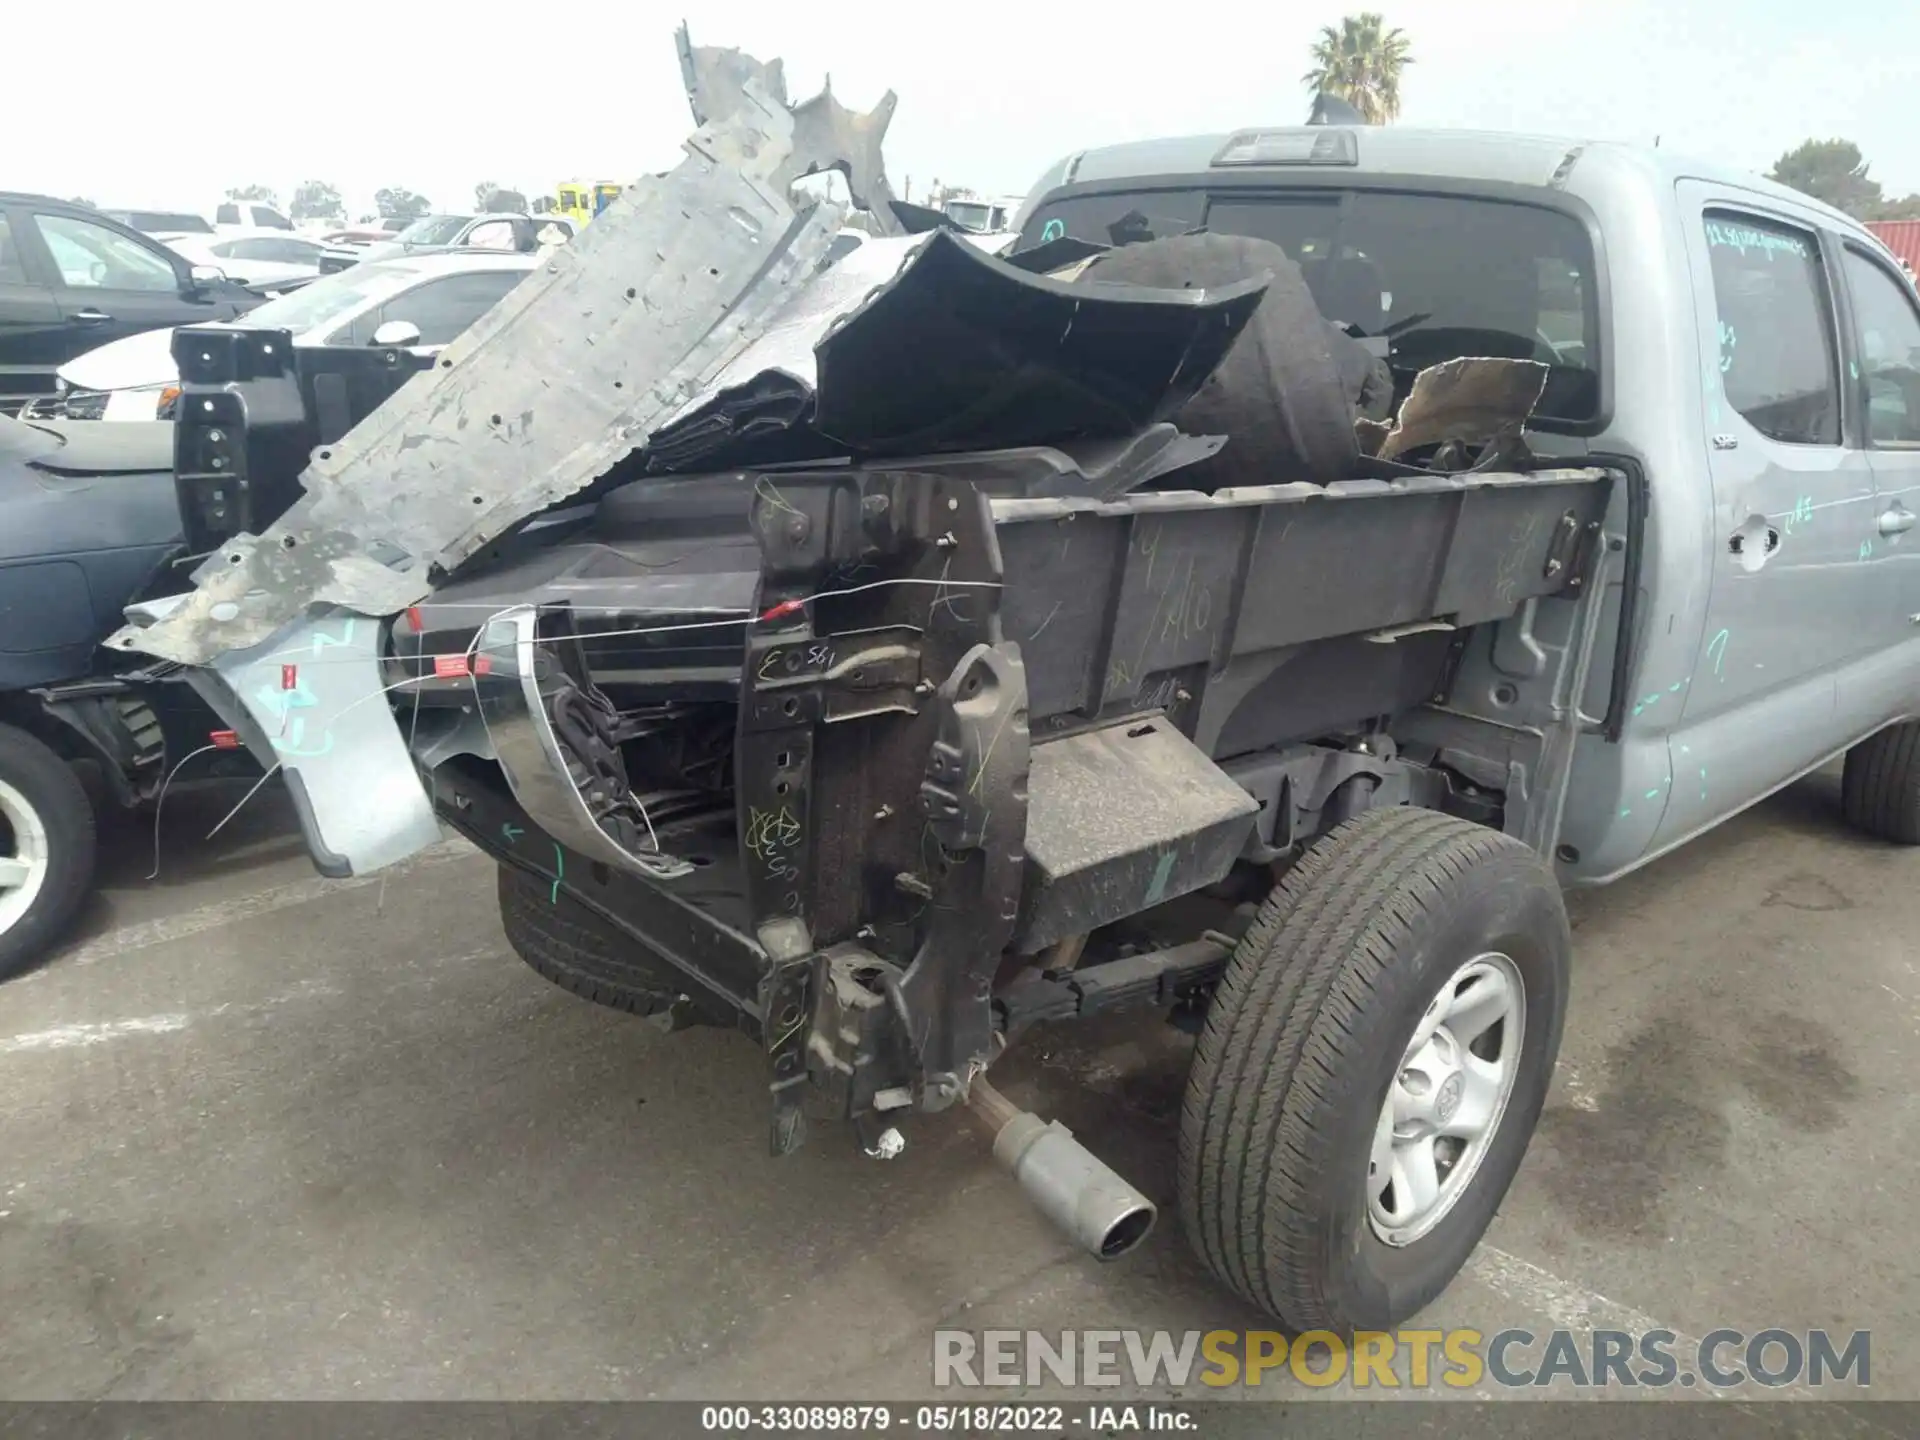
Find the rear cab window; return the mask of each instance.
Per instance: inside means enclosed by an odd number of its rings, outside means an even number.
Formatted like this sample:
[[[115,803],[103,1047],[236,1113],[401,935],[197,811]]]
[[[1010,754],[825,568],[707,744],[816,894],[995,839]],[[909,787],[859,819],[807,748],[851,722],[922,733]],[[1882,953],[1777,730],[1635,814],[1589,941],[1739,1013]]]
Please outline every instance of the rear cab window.
[[[0,211],[0,285],[26,285],[28,281],[24,258],[12,237],[7,216]]]
[[[1384,352],[1402,394],[1417,370],[1463,355],[1537,360],[1550,366],[1548,384],[1536,413],[1540,421],[1585,425],[1600,418],[1598,307],[1591,240],[1582,222],[1555,209],[1498,199],[1331,186],[1268,190],[1164,190],[1065,197],[1037,208],[1022,231],[1021,249],[1066,237],[1110,246],[1204,230],[1271,240],[1295,260],[1323,315]]]

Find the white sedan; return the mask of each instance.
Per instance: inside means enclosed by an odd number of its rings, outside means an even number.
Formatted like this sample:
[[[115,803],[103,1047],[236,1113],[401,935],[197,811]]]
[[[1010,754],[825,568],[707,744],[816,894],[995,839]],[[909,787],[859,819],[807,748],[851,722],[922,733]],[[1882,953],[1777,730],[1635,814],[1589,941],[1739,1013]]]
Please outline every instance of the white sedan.
[[[157,236],[164,244],[193,263],[218,268],[231,280],[265,292],[277,285],[304,283],[320,275],[320,258],[325,248],[319,240],[279,230],[240,230],[210,235],[188,234]]]
[[[429,353],[449,343],[494,306],[539,263],[536,257],[514,253],[463,252],[425,255],[364,264],[315,281],[244,314],[234,326],[291,330],[295,345],[378,345]],[[129,421],[169,419],[180,391],[178,372],[171,353],[173,329],[158,329],[116,340],[73,359],[56,372],[65,389],[57,398],[30,407],[35,418]]]

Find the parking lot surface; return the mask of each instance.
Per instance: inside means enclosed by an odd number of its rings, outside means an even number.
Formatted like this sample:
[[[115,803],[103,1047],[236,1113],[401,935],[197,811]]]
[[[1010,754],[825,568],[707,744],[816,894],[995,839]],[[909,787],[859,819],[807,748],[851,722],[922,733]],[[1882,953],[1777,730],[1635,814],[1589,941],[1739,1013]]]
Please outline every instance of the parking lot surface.
[[[265,793],[210,846],[200,839],[240,792],[217,789],[168,800],[160,882],[150,886],[151,831],[115,833],[104,894],[68,953],[0,992],[0,1396],[7,1398],[905,1398],[930,1394],[934,1328],[1261,1328],[1201,1273],[1170,1210],[1140,1253],[1109,1267],[1082,1257],[1030,1208],[961,1119],[921,1120],[900,1159],[875,1162],[830,1128],[790,1160],[768,1159],[763,1061],[742,1036],[705,1030],[672,1036],[554,989],[510,955],[497,923],[490,862],[454,843],[379,877],[333,885],[312,874],[278,794]],[[1920,1397],[1910,1196],[1920,1184],[1919,855],[1857,840],[1839,826],[1835,777],[1813,778],[1609,891],[1575,896],[1576,986],[1556,1089],[1527,1161],[1483,1247],[1424,1322],[1479,1328],[1869,1329],[1875,1396]],[[1149,1015],[1037,1034],[995,1071],[1010,1095],[1065,1123],[1167,1208],[1187,1040]]]

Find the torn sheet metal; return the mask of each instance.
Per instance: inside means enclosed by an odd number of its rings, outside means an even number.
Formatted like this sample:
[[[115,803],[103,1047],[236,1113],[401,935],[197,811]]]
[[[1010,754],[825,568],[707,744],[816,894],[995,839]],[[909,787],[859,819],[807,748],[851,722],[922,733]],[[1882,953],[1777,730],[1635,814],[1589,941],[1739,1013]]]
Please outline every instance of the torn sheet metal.
[[[1420,370],[1393,424],[1382,431],[1377,422],[1361,421],[1356,427],[1364,446],[1377,441],[1369,452],[1387,461],[1427,446],[1455,441],[1474,446],[1516,440],[1544,391],[1551,367],[1534,361],[1501,358],[1461,357]]]
[[[883,142],[898,102],[890,89],[871,112],[856,112],[842,105],[831,92],[831,77],[819,94],[794,106],[788,102],[782,61],[761,62],[738,49],[693,45],[684,22],[675,33],[682,74],[696,125],[727,121],[748,103],[751,86],[792,112],[793,138],[789,154],[769,178],[784,193],[799,178],[836,169],[844,175],[855,205],[869,214],[878,235],[897,235],[903,231],[884,168]]]
[[[381,671],[385,623],[337,610],[286,629],[264,645],[219,656],[209,669],[190,669],[185,677],[202,699],[235,730],[262,765],[278,765],[317,869],[331,879],[365,874],[394,863],[441,839],[442,830],[391,710]],[[128,607],[139,624],[161,624],[189,599],[178,594]]]
[[[548,713],[549,697],[543,693],[535,608],[520,604],[487,624],[477,641],[477,655],[491,662],[485,666],[497,680],[477,690],[482,718],[500,768],[517,803],[548,838],[578,855],[655,879],[673,879],[692,873],[692,864],[611,833],[595,814],[574,778],[577,768],[557,738]],[[652,832],[643,807],[636,811],[648,837]],[[632,794],[621,775],[618,787]],[[613,797],[596,795],[603,802]]]
[[[793,121],[786,110],[747,85],[748,107],[692,137],[685,160],[667,176],[642,179],[461,338],[342,440],[320,450],[302,479],[307,494],[259,537],[236,537],[200,566],[186,604],[144,630],[124,628],[108,644],[200,665],[227,651],[257,646],[317,604],[373,615],[392,613],[426,596],[435,579],[514,526],[604,474],[760,334],[792,289],[815,273],[844,217],[843,207],[824,203],[799,216],[768,178],[791,146]]]
[[[1267,289],[1265,275],[1218,287],[1189,289],[1069,283],[1007,265],[952,231],[867,242],[792,297],[764,334],[648,442],[652,473],[852,455],[868,457],[1002,449],[1090,438],[1122,438],[1159,423],[1186,404],[1230,351]],[[783,434],[780,453],[767,453],[763,441]]]

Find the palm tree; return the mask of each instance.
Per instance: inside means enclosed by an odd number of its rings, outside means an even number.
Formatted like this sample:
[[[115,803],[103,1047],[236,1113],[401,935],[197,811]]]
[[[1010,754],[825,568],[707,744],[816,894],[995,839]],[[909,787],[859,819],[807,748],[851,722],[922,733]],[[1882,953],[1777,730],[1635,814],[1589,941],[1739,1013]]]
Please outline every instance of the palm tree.
[[[1343,18],[1339,27],[1324,26],[1311,51],[1314,67],[1303,79],[1303,84],[1317,92],[1340,97],[1355,107],[1368,124],[1385,124],[1397,118],[1400,110],[1400,75],[1405,66],[1413,63],[1408,37],[1398,28],[1387,30],[1381,14],[1368,12]]]

